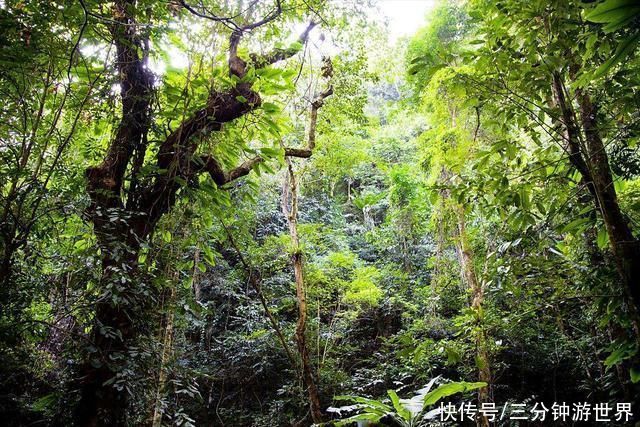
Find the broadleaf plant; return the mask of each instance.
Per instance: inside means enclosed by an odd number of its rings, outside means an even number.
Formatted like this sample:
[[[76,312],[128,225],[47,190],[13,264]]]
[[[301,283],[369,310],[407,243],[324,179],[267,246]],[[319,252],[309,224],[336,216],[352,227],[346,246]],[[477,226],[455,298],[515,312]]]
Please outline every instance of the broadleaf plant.
[[[391,401],[390,405],[381,400],[366,398],[359,396],[343,395],[334,397],[334,400],[340,400],[357,402],[353,405],[327,408],[327,412],[335,413],[341,416],[343,412],[359,411],[360,412],[334,422],[335,427],[347,426],[355,422],[360,422],[358,426],[365,425],[369,422],[377,423],[383,420],[390,421],[395,425],[403,427],[418,427],[425,421],[433,419],[441,413],[440,408],[430,409],[443,398],[457,394],[481,388],[488,385],[484,382],[451,382],[443,384],[432,390],[439,377],[435,377],[425,387],[417,391],[413,397],[406,399],[401,399],[395,390],[388,390],[387,393]]]

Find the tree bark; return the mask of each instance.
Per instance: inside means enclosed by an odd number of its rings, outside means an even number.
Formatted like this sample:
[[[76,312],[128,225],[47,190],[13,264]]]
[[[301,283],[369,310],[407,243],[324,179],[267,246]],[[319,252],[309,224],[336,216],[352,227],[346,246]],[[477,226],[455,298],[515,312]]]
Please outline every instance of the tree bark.
[[[296,286],[296,294],[298,305],[298,317],[295,334],[297,349],[301,359],[302,377],[308,393],[311,416],[314,423],[321,423],[323,418],[318,389],[311,362],[306,339],[307,306],[306,299],[306,290],[303,273],[303,262],[297,227],[298,199],[297,183],[290,154],[294,149],[289,148],[284,150],[286,154],[287,174],[283,183],[282,202],[282,211],[288,222],[289,230],[292,243],[292,253],[291,257],[293,266]],[[315,147],[318,111],[323,105],[326,98],[333,94],[333,89],[330,85],[325,91],[315,98],[311,104],[310,121],[308,134],[307,149],[295,149],[295,153],[302,153],[309,154],[300,157],[310,157]],[[329,60],[325,58],[325,64],[330,64]],[[330,78],[330,73],[324,75]]]
[[[91,338],[93,346],[82,369],[81,397],[76,410],[76,423],[81,426],[120,425],[125,424],[126,400],[126,391],[118,391],[111,383],[120,370],[126,357],[127,346],[135,335],[133,317],[142,310],[130,310],[138,305],[133,284],[137,267],[137,257],[143,235],[140,231],[141,220],[135,221],[125,210],[120,196],[127,167],[135,151],[145,152],[146,133],[150,125],[150,106],[152,93],[153,76],[145,64],[139,50],[140,40],[133,17],[135,0],[117,0],[113,6],[113,22],[110,29],[116,48],[116,64],[120,78],[122,106],[122,117],[115,134],[100,165],[87,169],[87,189],[92,201],[88,213],[93,225],[102,256],[102,276],[100,287],[105,292],[97,304]]]
[[[640,309],[640,242],[633,235],[627,219],[620,209],[606,151],[597,126],[597,109],[587,94],[581,90],[576,90],[577,97],[588,156],[588,160],[592,179],[596,192],[600,209],[608,234],[617,269],[637,310]]]
[[[597,123],[597,109],[586,92],[579,89],[575,93],[580,114],[581,130],[561,75],[553,73],[553,95],[561,114],[561,120],[571,163],[580,173],[593,199],[594,206],[600,213],[607,230],[617,270],[622,280],[631,305],[633,306],[636,317],[640,312],[640,241],[634,237],[627,219],[620,209],[605,147],[601,138]]]
[[[294,271],[296,287],[296,296],[298,304],[298,319],[296,325],[295,336],[298,352],[300,356],[303,380],[307,390],[312,420],[316,423],[321,423],[323,419],[319,395],[306,341],[306,328],[307,314],[306,291],[303,274],[303,263],[297,227],[297,206],[298,200],[296,179],[291,161],[287,157],[288,174],[283,186],[283,198],[282,205],[284,214],[288,221],[290,235],[292,242],[292,253],[291,258]]]
[[[86,170],[87,190],[91,200],[87,214],[93,225],[102,257],[102,277],[98,286],[102,293],[97,303],[88,357],[80,370],[80,399],[75,411],[75,423],[80,426],[126,425],[127,391],[115,389],[113,382],[128,361],[127,349],[145,330],[144,312],[153,301],[153,295],[138,276],[137,261],[141,246],[153,233],[158,222],[173,206],[182,181],[192,185],[199,173],[208,173],[218,187],[248,174],[263,159],[257,156],[226,172],[214,157],[196,154],[201,133],[221,130],[224,123],[230,122],[259,107],[262,101],[249,82],[243,82],[224,92],[212,92],[205,105],[188,118],[160,144],[154,161],[157,171],[144,186],[138,184],[136,176],[141,168],[147,151],[148,133],[152,126],[151,106],[154,93],[154,77],[146,63],[148,35],[140,33],[135,17],[136,0],[116,0],[113,5],[113,15],[108,25],[116,48],[116,61],[121,89],[122,117],[101,163]],[[238,45],[243,34],[275,18],[278,12],[250,26],[235,29],[230,38],[228,65],[230,73],[240,79],[246,76],[247,63],[237,55]],[[252,63],[259,68],[290,57],[295,51],[277,48],[270,54],[251,57]],[[304,44],[315,23],[311,23],[298,40]],[[132,185],[128,188],[124,185],[127,172],[132,176]]]
[[[179,272],[175,271],[173,275],[173,281],[168,300],[168,311],[166,317],[166,324],[164,330],[163,345],[161,359],[161,363],[159,369],[158,380],[154,405],[152,421],[152,427],[161,427],[163,415],[161,401],[165,393],[165,389],[167,377],[167,365],[173,351],[173,339],[175,312],[176,287],[179,285]]]
[[[97,302],[93,328],[90,338],[93,348],[89,349],[88,357],[81,369],[81,396],[75,412],[76,423],[81,426],[124,425],[126,418],[127,399],[125,390],[120,391],[114,386],[113,382],[127,361],[127,348],[136,336],[135,323],[144,310],[145,304],[135,292],[131,282],[135,280],[137,255],[134,262],[129,255],[125,259],[108,255],[102,258],[103,273],[101,286],[107,289],[119,289],[112,294],[118,301],[115,305],[110,297]],[[134,311],[128,307],[135,307],[138,309]]]
[[[475,337],[476,353],[476,363],[478,370],[478,380],[482,382],[486,382],[489,386],[478,389],[478,401],[480,405],[491,401],[489,388],[492,381],[489,353],[487,343],[487,337],[482,325],[483,316],[482,305],[484,301],[484,291],[482,286],[478,280],[473,262],[473,254],[467,239],[464,209],[461,205],[456,206],[457,225],[456,248],[458,252],[463,278],[467,285],[471,291],[471,307],[476,317],[477,326],[478,330]],[[476,416],[476,422],[478,427],[488,427],[489,423],[486,415]]]

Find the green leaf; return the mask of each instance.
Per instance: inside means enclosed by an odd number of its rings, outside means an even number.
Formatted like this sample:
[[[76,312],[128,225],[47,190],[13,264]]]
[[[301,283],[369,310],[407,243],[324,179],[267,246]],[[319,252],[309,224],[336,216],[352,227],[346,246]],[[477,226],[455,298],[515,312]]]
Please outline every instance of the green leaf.
[[[591,52],[598,38],[597,34],[593,34],[589,36],[585,44],[587,51]]]
[[[618,344],[616,349],[605,359],[604,364],[607,369],[612,367],[627,359],[631,358],[635,353],[635,349],[632,345]]]
[[[375,408],[381,411],[388,412],[392,411],[391,407],[377,400],[373,399],[366,398],[358,396],[344,395],[336,396],[335,395],[334,400],[347,400],[368,405],[373,408]]]
[[[300,51],[303,47],[303,45],[301,42],[297,41],[295,42],[294,42],[290,45],[289,50],[296,52]]]
[[[469,382],[455,382],[442,385],[436,389],[426,394],[424,400],[423,408],[433,405],[443,398],[455,394],[480,388],[487,386],[487,383],[483,382],[467,383]]]
[[[44,412],[54,407],[56,403],[58,398],[55,393],[50,393],[36,400],[31,406],[31,410],[38,412]]]
[[[263,156],[271,158],[276,157],[283,153],[282,149],[278,148],[263,147],[259,149],[261,150],[260,151]]]
[[[449,365],[454,365],[458,363],[459,363],[462,358],[462,357],[458,351],[454,348],[450,346],[445,346],[445,351],[447,356],[447,360],[446,364]]]
[[[89,246],[89,241],[82,239],[77,241],[74,244],[74,249],[81,251],[87,249]]]
[[[584,226],[585,225],[590,222],[590,218],[578,218],[574,220],[565,225],[561,230],[562,233],[567,233],[576,231],[581,230]]]
[[[601,23],[617,23],[621,21],[628,21],[640,12],[640,6],[636,0],[606,0],[585,15],[586,19],[592,22]]]
[[[609,242],[608,232],[604,226],[603,226],[598,230],[597,237],[597,245],[600,249],[604,249],[608,246]]]
[[[340,427],[349,426],[353,423],[359,421],[369,421],[378,422],[382,417],[382,415],[371,413],[362,413],[334,422],[336,427]]]
[[[640,40],[640,30],[637,33],[627,38],[620,43],[613,56],[600,66],[593,74],[593,78],[596,79],[605,75],[610,69],[634,50]]]
[[[261,107],[266,113],[271,114],[276,113],[280,111],[280,107],[277,105],[273,103],[269,102],[264,102]]]
[[[397,394],[394,390],[387,390],[387,394],[390,396],[393,406],[398,414],[405,420],[410,421],[412,417],[411,412],[400,403],[400,400]]]
[[[640,369],[639,369],[636,367],[632,367],[630,370],[630,377],[633,384],[638,383],[640,380]]]
[[[213,267],[214,266],[216,265],[214,254],[212,250],[207,246],[203,246],[204,258],[206,262],[206,263]]]

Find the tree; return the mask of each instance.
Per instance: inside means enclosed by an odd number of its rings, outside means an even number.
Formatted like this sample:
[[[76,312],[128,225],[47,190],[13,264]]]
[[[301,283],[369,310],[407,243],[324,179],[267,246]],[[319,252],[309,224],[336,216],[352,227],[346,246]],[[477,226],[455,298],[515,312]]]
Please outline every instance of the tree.
[[[530,128],[543,133],[557,144],[565,154],[567,161],[579,172],[581,183],[590,194],[593,205],[605,224],[615,264],[626,289],[630,303],[637,307],[640,302],[640,292],[637,286],[640,245],[620,207],[602,133],[608,124],[599,108],[599,104],[617,110],[616,100],[593,101],[594,94],[603,90],[590,81],[591,72],[590,65],[599,60],[593,48],[598,36],[582,19],[582,9],[578,2],[558,3],[535,2],[522,9],[518,3],[507,3],[495,7],[485,2],[473,2],[471,14],[478,17],[480,10],[485,18],[480,20],[479,33],[486,37],[486,42],[477,53],[477,67],[486,73],[487,88],[493,97],[501,96],[533,124]],[[513,31],[500,29],[506,18],[513,23]],[[618,137],[614,132],[606,132],[613,143]],[[553,126],[537,116],[549,117]],[[569,40],[586,40],[576,46]]]
[[[306,293],[303,272],[303,263],[297,224],[298,208],[298,194],[296,178],[291,160],[286,155],[287,167],[287,177],[283,186],[282,209],[289,225],[289,230],[292,243],[292,253],[291,257],[294,270],[296,289],[296,295],[298,303],[298,318],[295,335],[298,351],[301,359],[303,379],[308,390],[312,418],[315,423],[319,423],[323,420],[317,387],[312,368],[306,341],[306,324],[307,312]],[[312,101],[307,148],[297,151],[302,156],[311,155],[315,146],[317,119],[318,111],[322,106],[325,99],[333,93],[333,89],[330,85],[329,88],[319,95]],[[325,76],[330,77],[330,73]]]
[[[480,427],[490,425],[487,407],[506,413],[516,403],[589,402],[632,402],[640,385],[636,268],[640,214],[640,123],[638,119],[638,4],[633,0],[563,1],[472,0],[444,2],[431,10],[416,34],[389,41],[393,29],[374,2],[311,0],[194,0],[30,1],[0,1],[0,339],[0,417],[6,425],[198,425],[269,426],[364,422],[424,425],[440,413],[427,407],[442,398],[446,414],[462,406]],[[332,397],[347,395],[354,405],[327,409]]]
[[[145,11],[141,4],[128,0],[115,1],[108,27],[116,49],[116,65],[119,75],[122,111],[121,118],[101,163],[87,169],[87,191],[91,199],[87,214],[93,225],[102,257],[102,277],[100,286],[106,294],[96,303],[92,342],[92,354],[83,369],[81,398],[77,408],[77,418],[80,425],[122,423],[125,417],[126,395],[113,387],[128,346],[138,337],[137,323],[148,305],[150,290],[138,285],[137,263],[141,246],[154,232],[159,221],[173,206],[181,187],[197,185],[199,175],[207,172],[216,186],[220,187],[248,174],[258,164],[264,161],[263,156],[256,156],[227,171],[213,155],[198,153],[199,141],[203,135],[221,130],[224,125],[259,108],[262,102],[260,95],[254,89],[255,71],[290,57],[297,52],[297,48],[276,49],[266,55],[253,55],[247,61],[238,54],[242,37],[247,33],[277,19],[282,13],[282,4],[278,0],[264,17],[252,23],[241,25],[229,18],[207,15],[203,18],[232,26],[228,49],[228,72],[235,84],[223,91],[212,90],[205,103],[186,118],[159,144],[156,151],[148,161],[149,133],[153,127],[152,105],[154,94],[154,78],[148,63],[149,34],[138,21]],[[304,44],[316,23],[311,22],[299,38],[298,46]],[[148,163],[155,172],[142,180],[141,171]],[[185,3],[181,4],[187,11],[202,17],[202,13]],[[306,152],[284,150],[287,155],[307,156]],[[124,185],[127,174],[131,176],[130,185]]]

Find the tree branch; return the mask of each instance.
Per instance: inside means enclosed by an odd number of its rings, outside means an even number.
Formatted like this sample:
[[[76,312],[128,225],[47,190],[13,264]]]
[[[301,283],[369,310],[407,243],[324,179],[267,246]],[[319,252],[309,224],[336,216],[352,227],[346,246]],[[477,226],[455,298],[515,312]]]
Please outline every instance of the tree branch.
[[[241,29],[244,32],[250,31],[261,26],[266,24],[274,20],[282,13],[282,9],[281,0],[276,0],[276,6],[275,10],[270,13],[261,20],[254,23],[243,26]]]
[[[232,17],[222,17],[215,15],[208,11],[205,13],[198,10],[194,7],[183,0],[179,0],[179,4],[192,14],[198,17],[221,23],[234,31],[247,32],[266,24],[276,19],[282,12],[281,0],[275,0],[275,9],[269,13],[262,19],[253,23],[241,26],[234,21],[234,19],[239,17],[242,13],[242,12]]]
[[[219,22],[228,27],[228,28],[237,29],[240,27],[233,21],[233,18],[225,17],[221,17],[208,13],[203,13],[198,11],[194,7],[183,0],[179,0],[179,4],[192,14],[201,18],[207,19],[215,22]]]
[[[308,139],[308,148],[311,152],[315,147],[316,138],[317,116],[318,111],[324,104],[326,98],[333,94],[333,87],[330,85],[327,89],[318,96],[312,103],[310,122],[309,128]]]
[[[237,49],[241,38],[247,27],[243,27],[234,31],[230,37],[229,58],[229,63],[230,73],[241,78],[246,74],[246,62],[237,56]],[[262,68],[275,63],[289,58],[297,53],[298,49],[290,47],[288,48],[275,48],[272,52],[262,55],[254,54],[250,54],[251,64],[257,69]],[[298,43],[304,45],[308,40],[309,35],[311,31],[317,24],[312,20],[298,38]]]
[[[255,68],[259,69],[288,58],[297,53],[297,49],[291,48],[282,48],[278,49],[274,49],[272,52],[262,55],[258,55],[254,54],[250,55],[253,64]],[[297,42],[303,45],[308,41],[309,34],[317,24],[317,23],[312,20],[298,38]]]
[[[148,186],[142,191],[135,209],[146,214],[147,218],[142,235],[149,233],[160,218],[174,203],[176,194],[184,182],[192,182],[197,174],[207,172],[219,187],[250,173],[257,164],[265,160],[261,157],[255,157],[228,171],[224,171],[218,161],[212,156],[197,156],[198,141],[197,136],[213,131],[220,131],[223,125],[243,116],[260,106],[262,101],[259,94],[253,90],[251,82],[240,82],[235,87],[223,92],[214,91],[210,95],[205,106],[198,110],[186,120],[161,143],[156,159],[156,167],[159,172]],[[246,75],[246,62],[239,57],[237,53],[243,30],[236,30],[231,34],[229,52],[229,63],[230,73],[241,78]],[[315,122],[317,118],[317,109],[321,107],[324,99],[333,92],[330,88],[312,102],[312,120],[314,129],[310,131],[310,148],[315,144]],[[258,61],[263,64],[271,63],[283,60],[295,54],[295,50],[278,50],[263,57],[252,55],[252,58],[263,58]],[[297,157],[311,157],[310,149],[286,149],[285,155]],[[305,42],[315,23],[310,23],[299,38]]]
[[[88,192],[91,197],[94,212],[98,206],[103,208],[121,207],[122,203],[120,196],[127,167],[135,150],[144,150],[145,137],[150,125],[151,96],[153,92],[153,75],[138,52],[139,37],[136,31],[137,24],[132,14],[134,5],[133,0],[117,0],[114,5],[113,11],[115,23],[109,27],[116,47],[116,64],[119,74],[122,105],[122,115],[114,136],[100,165],[88,168],[86,172],[88,180]]]
[[[290,157],[309,158],[312,154],[312,150],[307,148],[298,148],[284,147],[285,155],[285,156]]]
[[[239,178],[247,175],[251,172],[254,166],[258,164],[263,162],[264,160],[263,158],[258,156],[248,160],[244,162],[239,166],[229,171],[227,175],[227,182],[230,182]]]

